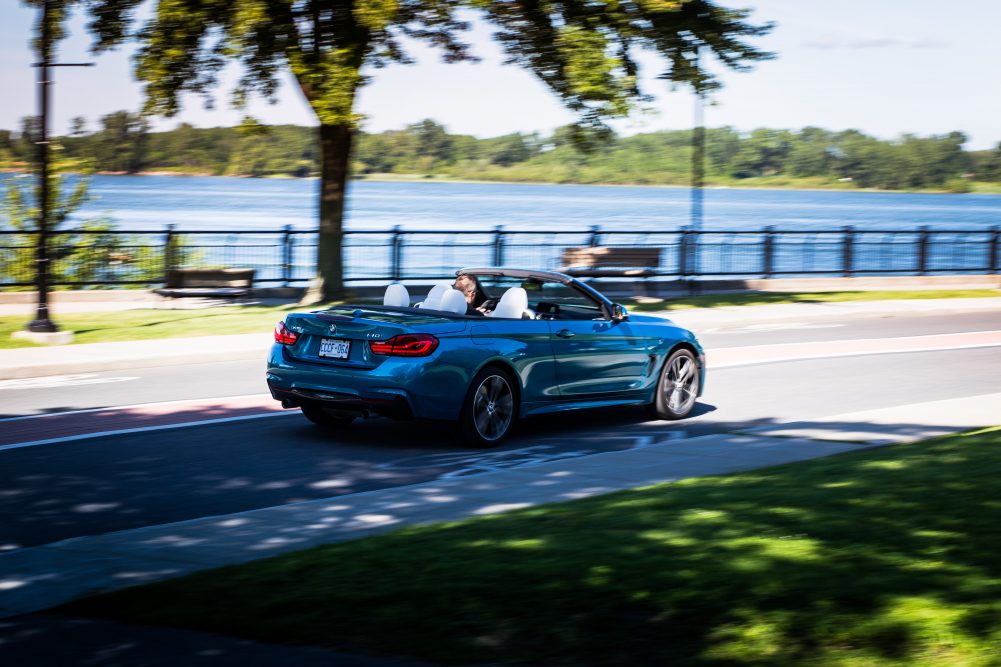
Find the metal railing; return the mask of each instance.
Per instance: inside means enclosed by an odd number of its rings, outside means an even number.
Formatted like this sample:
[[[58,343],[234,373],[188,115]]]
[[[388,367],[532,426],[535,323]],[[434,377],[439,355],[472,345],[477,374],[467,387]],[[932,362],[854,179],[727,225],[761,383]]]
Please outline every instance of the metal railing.
[[[1001,228],[974,230],[870,230],[851,227],[814,231],[765,229],[753,231],[611,231],[596,227],[581,231],[467,230],[354,230],[344,232],[345,280],[353,283],[398,280],[425,280],[449,278],[457,267],[479,265],[558,269],[565,249],[589,246],[659,247],[661,253],[655,276],[681,278],[770,277],[896,274],[903,275],[1001,273]],[[178,231],[170,226],[158,231],[105,231],[67,230],[51,232],[52,283],[61,286],[116,285],[149,285],[162,283],[168,269],[184,267],[243,267],[257,269],[255,283],[265,286],[303,285],[314,275],[317,232],[286,227],[277,231]],[[34,284],[34,233],[0,231],[0,287],[26,287]]]

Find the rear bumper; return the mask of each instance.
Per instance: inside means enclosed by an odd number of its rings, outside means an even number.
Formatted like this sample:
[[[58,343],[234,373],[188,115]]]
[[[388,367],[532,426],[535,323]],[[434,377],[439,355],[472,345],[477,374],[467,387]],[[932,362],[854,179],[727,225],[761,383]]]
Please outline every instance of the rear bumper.
[[[458,417],[462,399],[469,382],[468,372],[458,365],[443,363],[436,355],[425,358],[388,358],[376,368],[362,368],[345,365],[309,363],[286,355],[281,345],[275,344],[269,356],[266,379],[274,400],[286,402],[289,407],[311,404],[347,413],[360,414],[368,413],[403,418],[453,420]]]
[[[390,394],[366,396],[353,395],[324,390],[286,387],[280,387],[269,381],[268,386],[273,398],[282,403],[283,407],[293,408],[305,405],[320,407],[340,413],[361,416],[379,415],[399,419],[409,419],[415,416],[408,400],[404,396]]]

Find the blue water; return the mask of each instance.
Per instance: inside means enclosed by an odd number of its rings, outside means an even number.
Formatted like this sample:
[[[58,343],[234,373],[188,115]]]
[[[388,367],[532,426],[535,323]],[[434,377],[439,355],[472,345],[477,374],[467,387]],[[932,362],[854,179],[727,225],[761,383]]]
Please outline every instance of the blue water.
[[[1001,196],[740,189],[706,189],[704,230],[683,271],[681,235],[676,232],[690,223],[690,190],[678,188],[358,181],[350,184],[345,229],[358,232],[344,237],[347,278],[354,281],[382,281],[392,277],[447,277],[459,266],[502,264],[549,269],[561,267],[563,249],[590,244],[661,247],[660,269],[664,275],[691,274],[722,276],[766,274],[766,234],[750,233],[768,227],[796,233],[775,235],[770,272],[777,275],[838,275],[846,272],[846,255],[854,272],[983,272],[996,264],[992,227],[1001,225]],[[198,247],[198,262],[256,268],[258,282],[301,284],[313,275],[316,259],[315,234],[282,235],[285,226],[302,231],[315,230],[318,181],[166,176],[97,176],[92,179],[92,199],[63,228],[89,218],[106,217],[122,230],[155,232],[150,237],[133,233],[125,243],[160,247],[169,223],[179,232],[216,231],[223,233],[189,235],[183,243]],[[846,233],[827,233],[853,225],[853,248],[846,254]],[[126,279],[129,265],[108,269],[115,279]],[[600,242],[587,231],[597,224],[601,229]],[[918,234],[921,226],[936,230],[932,235]],[[405,234],[381,233],[398,226]],[[920,246],[927,235],[923,266]],[[506,235],[490,233],[503,225]]]
[[[350,183],[346,229],[389,229],[399,224],[404,230],[424,229],[489,230],[500,224],[511,230],[577,230],[600,224],[604,230],[673,231],[690,223],[690,190],[683,188],[621,187],[561,185],[357,181]],[[181,230],[214,229],[278,230],[287,224],[299,230],[316,228],[317,179],[283,180],[218,177],[128,176],[94,176],[91,185],[93,200],[74,216],[75,220],[102,215],[112,218],[122,230],[160,230],[169,223]],[[914,229],[926,225],[936,229],[982,229],[1001,224],[1001,196],[707,188],[705,192],[705,230],[756,230],[771,225],[781,229],[818,230],[853,225],[861,229]]]

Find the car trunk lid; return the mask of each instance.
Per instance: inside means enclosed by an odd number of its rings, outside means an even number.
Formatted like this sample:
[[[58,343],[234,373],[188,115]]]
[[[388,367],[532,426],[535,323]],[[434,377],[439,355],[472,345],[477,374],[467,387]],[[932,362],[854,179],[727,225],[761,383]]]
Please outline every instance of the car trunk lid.
[[[297,360],[317,363],[355,366],[361,368],[374,368],[385,361],[385,356],[373,354],[369,346],[371,342],[388,340],[398,335],[408,333],[424,333],[438,335],[463,332],[467,324],[464,318],[454,318],[411,309],[391,310],[361,306],[340,306],[310,313],[291,313],[285,317],[286,327],[300,336],[295,344],[286,347],[287,354]]]

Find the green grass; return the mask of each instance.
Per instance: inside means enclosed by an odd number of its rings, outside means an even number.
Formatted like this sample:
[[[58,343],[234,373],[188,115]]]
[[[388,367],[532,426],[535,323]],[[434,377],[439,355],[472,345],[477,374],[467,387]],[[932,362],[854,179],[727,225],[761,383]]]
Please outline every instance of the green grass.
[[[363,653],[410,656],[443,663],[496,662],[541,665],[704,665],[976,667],[998,666],[1001,642],[1001,426],[983,431],[726,476],[706,477],[455,523],[406,528],[387,535],[322,547],[79,601],[64,611],[232,634],[263,641],[318,645]]]
[[[970,289],[968,290],[921,290],[899,291],[852,291],[809,293],[765,292],[748,292],[728,294],[712,294],[696,296],[661,299],[646,298],[632,299],[623,301],[629,310],[636,312],[651,312],[655,311],[728,306],[751,306],[776,304],[848,302],[863,301],[939,299],[1001,297],[1001,290],[989,289]]]
[[[142,309],[107,312],[68,313],[60,315],[57,308],[52,318],[62,330],[74,331],[74,343],[90,343],[259,332],[268,333],[286,312],[304,309],[294,305],[278,306],[230,306],[199,309]],[[32,343],[11,339],[11,333],[23,329],[31,316],[0,316],[0,348],[35,347]]]
[[[277,306],[229,306],[198,309],[144,309],[104,312],[60,314],[56,307],[53,317],[61,329],[75,332],[74,343],[107,342],[179,337],[266,332],[287,312],[305,309],[296,305]],[[802,293],[745,293],[697,296],[661,300],[657,299],[623,300],[628,309],[635,312],[650,312],[668,310],[725,306],[900,299],[932,299],[1001,296],[1001,290],[950,290]],[[32,315],[0,316],[0,349],[35,347],[32,343],[12,339],[10,334],[23,329]]]

